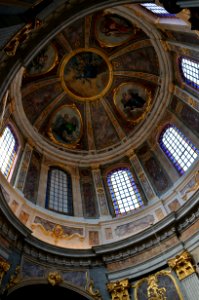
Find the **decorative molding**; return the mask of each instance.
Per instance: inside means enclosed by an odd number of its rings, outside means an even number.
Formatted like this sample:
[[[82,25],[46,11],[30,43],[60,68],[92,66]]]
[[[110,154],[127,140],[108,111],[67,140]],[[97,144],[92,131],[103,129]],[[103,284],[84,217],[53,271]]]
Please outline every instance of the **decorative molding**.
[[[144,278],[143,278],[137,282],[136,283],[136,284],[132,286],[134,289],[134,298],[135,300],[139,300],[141,298],[138,298],[138,290],[141,285],[146,282],[147,284],[146,293],[145,297],[149,300],[169,300],[167,296],[167,290],[163,283],[160,284],[161,286],[160,288],[159,286],[159,281],[158,277],[160,276],[160,277],[164,276],[169,277],[173,284],[175,288],[176,292],[178,296],[179,297],[175,299],[183,300],[183,298],[179,288],[174,277],[170,274],[171,272],[169,271],[163,270]]]
[[[20,270],[20,266],[17,266],[14,272],[10,277],[10,279],[8,283],[5,288],[5,290],[8,290],[18,284],[21,280]]]
[[[180,281],[181,280],[182,280],[194,273],[196,272],[195,268],[193,264],[192,258],[189,252],[187,251],[183,251],[182,253],[178,255],[174,258],[168,260],[168,264],[176,273]]]
[[[88,283],[88,285],[86,289],[86,290],[89,294],[90,295],[94,298],[92,299],[99,300],[103,300],[100,294],[99,290],[95,290],[94,287],[94,281],[92,280],[91,279]]]
[[[130,285],[128,279],[122,279],[124,280],[113,282],[111,282],[107,284],[107,289],[110,294],[111,294],[112,300],[130,300],[130,297],[128,289],[130,288]]]
[[[10,269],[10,265],[6,260],[1,257],[0,258],[0,287],[1,285],[1,284],[3,277],[5,273],[6,272]]]
[[[4,52],[9,56],[15,56],[17,49],[29,38],[32,32],[32,31],[36,30],[40,28],[42,24],[41,20],[37,19],[36,19],[33,21],[28,23],[23,27],[19,30],[19,31],[8,43],[4,48]]]
[[[38,228],[42,231],[44,235],[49,236],[53,238],[55,243],[59,240],[61,239],[70,240],[76,237],[77,237],[82,240],[83,238],[84,240],[84,236],[83,236],[78,233],[68,234],[64,233],[64,229],[61,225],[57,224],[56,224],[52,230],[46,230],[44,226],[41,224],[36,223],[38,224],[33,223],[31,226],[31,227],[33,230],[37,228]]]
[[[58,285],[63,281],[62,277],[60,273],[56,271],[52,272],[49,272],[48,275],[47,279],[50,285],[51,284],[53,286]]]

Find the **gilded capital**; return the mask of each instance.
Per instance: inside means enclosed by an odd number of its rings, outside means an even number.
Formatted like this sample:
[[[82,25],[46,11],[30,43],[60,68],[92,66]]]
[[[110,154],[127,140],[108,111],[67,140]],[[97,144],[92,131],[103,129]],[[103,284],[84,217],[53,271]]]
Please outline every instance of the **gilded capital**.
[[[175,257],[176,258],[169,259],[168,262],[169,267],[173,269],[176,273],[180,281],[192,274],[195,273],[195,267],[194,267],[192,262],[192,258],[188,251],[185,251],[183,252]]]
[[[130,298],[128,290],[130,286],[128,279],[124,279],[124,280],[113,282],[108,283],[107,285],[107,289],[110,294],[111,294],[112,300],[130,300]]]

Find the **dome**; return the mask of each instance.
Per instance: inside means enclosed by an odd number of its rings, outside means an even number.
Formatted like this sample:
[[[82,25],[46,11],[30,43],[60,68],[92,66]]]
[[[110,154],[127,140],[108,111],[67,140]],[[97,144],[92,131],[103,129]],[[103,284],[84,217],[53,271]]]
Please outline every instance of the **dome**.
[[[124,156],[125,151],[138,147],[142,142],[145,135],[153,130],[153,123],[160,118],[169,102],[169,95],[165,93],[171,77],[168,56],[155,32],[151,30],[136,17],[135,10],[131,7],[114,8],[101,11],[81,18],[55,35],[51,41],[34,56],[23,73],[21,92],[21,97],[18,101],[17,106],[22,107],[26,120],[25,131],[28,127],[30,137],[34,135],[33,130],[38,132],[46,146],[54,152],[56,148],[60,154],[70,157],[70,161],[79,162],[86,164],[99,162],[112,157]],[[67,120],[68,128],[61,133],[62,123],[61,119],[64,115]],[[157,111],[156,107],[164,107],[163,108]]]
[[[73,296],[79,299],[105,300],[110,299],[175,299],[198,300],[198,248],[199,130],[198,106],[199,77],[198,30],[198,1],[152,1],[101,0],[91,1],[83,0],[31,1],[21,0],[1,4],[0,17],[0,173],[0,299],[13,299],[19,294],[22,298],[45,291],[46,296],[58,295]]]

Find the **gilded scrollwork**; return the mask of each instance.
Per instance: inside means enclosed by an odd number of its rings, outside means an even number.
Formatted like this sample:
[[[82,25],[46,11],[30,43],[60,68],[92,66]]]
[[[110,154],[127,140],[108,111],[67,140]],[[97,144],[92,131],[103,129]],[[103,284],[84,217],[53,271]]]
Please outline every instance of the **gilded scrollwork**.
[[[113,282],[108,283],[107,285],[107,289],[110,294],[111,294],[112,300],[130,300],[130,297],[128,289],[129,289],[130,285],[128,279],[124,279],[124,280]]]
[[[39,19],[35,19],[34,22],[30,22],[28,23],[18,31],[16,35],[12,38],[4,48],[4,52],[9,56],[14,56],[19,46],[25,42],[30,36],[32,32],[33,31],[41,27],[42,23]]]
[[[142,300],[144,295],[144,299],[153,300],[170,300],[172,294],[176,299],[181,300],[183,300],[183,298],[179,288],[175,279],[171,274],[171,271],[163,270],[151,275],[147,277],[143,278],[135,283],[136,284],[131,286],[134,288],[134,299],[137,300]]]
[[[182,253],[178,255],[174,258],[168,260],[168,263],[169,267],[175,271],[180,281],[192,274],[196,272],[195,268],[193,264],[192,258],[189,252],[187,251],[183,251]]]
[[[91,279],[88,283],[86,290],[94,299],[98,300],[102,300],[102,298],[100,294],[99,290],[95,289],[94,286],[94,281],[92,280]]]
[[[158,287],[158,281],[156,275],[152,275],[147,278],[148,287],[147,288],[147,292],[148,300],[167,300],[166,293],[166,288],[164,287]]]
[[[48,275],[47,279],[50,285],[51,284],[53,286],[60,284],[63,280],[61,274],[59,272],[55,271],[53,272],[49,272]]]
[[[13,274],[12,274],[8,283],[6,286],[5,290],[8,290],[19,283],[21,281],[20,270],[20,266],[17,266]]]
[[[74,233],[70,235],[65,233],[64,234],[64,230],[62,226],[58,224],[56,224],[52,230],[46,230],[42,224],[37,224],[33,223],[31,226],[31,227],[33,230],[37,228],[39,228],[44,234],[44,235],[52,237],[54,239],[55,243],[59,240],[63,239],[68,240],[72,239],[76,237],[78,237],[79,239],[83,239],[85,238],[81,235],[77,233]]]
[[[2,280],[5,273],[6,272],[9,270],[10,266],[10,265],[6,260],[1,257],[0,258],[0,286],[2,281]]]

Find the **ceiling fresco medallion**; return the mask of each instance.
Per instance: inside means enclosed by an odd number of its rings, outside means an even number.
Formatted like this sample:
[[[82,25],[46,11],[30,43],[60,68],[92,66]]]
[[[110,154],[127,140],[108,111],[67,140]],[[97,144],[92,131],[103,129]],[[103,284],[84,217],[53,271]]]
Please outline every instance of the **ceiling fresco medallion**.
[[[89,100],[89,101],[98,99],[103,96],[109,89],[112,83],[113,79],[113,75],[112,66],[107,57],[103,52],[97,49],[93,48],[81,48],[71,52],[69,55],[65,56],[60,68],[60,74],[62,85],[67,94],[73,98],[82,101]]]
[[[134,124],[138,124],[140,122],[144,119],[151,108],[152,100],[151,96],[151,92],[144,86],[140,84],[132,82],[125,82],[127,83],[123,83],[117,87],[114,91],[114,103],[117,109],[120,114],[125,120]]]
[[[95,24],[95,35],[99,43],[102,47],[113,47],[118,46],[128,41],[132,38],[133,38],[137,31],[137,28],[132,25],[131,22],[124,18],[118,15],[114,14],[100,14],[96,17]]]
[[[41,50],[33,59],[29,64],[25,72],[25,75],[30,77],[42,75],[47,73],[54,68],[57,63],[58,63],[58,53],[56,48],[53,44],[49,44],[49,45]]]
[[[48,125],[48,134],[51,140],[55,143],[61,146],[68,148],[76,148],[77,145],[82,135],[82,120],[81,115],[79,111],[74,104],[70,105],[64,105],[57,109],[52,115],[52,116]]]

